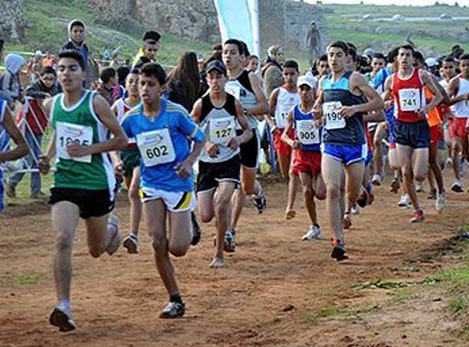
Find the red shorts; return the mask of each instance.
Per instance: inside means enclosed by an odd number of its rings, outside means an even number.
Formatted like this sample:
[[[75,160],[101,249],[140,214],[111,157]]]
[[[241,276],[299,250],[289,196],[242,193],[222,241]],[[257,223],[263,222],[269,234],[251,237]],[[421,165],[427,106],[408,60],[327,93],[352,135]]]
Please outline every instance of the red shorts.
[[[292,148],[284,142],[282,141],[281,137],[284,131],[284,129],[278,129],[278,130],[274,135],[274,146],[275,150],[278,155],[286,156],[290,156],[292,152]],[[289,138],[294,139],[294,130],[292,127],[289,134]]]
[[[321,152],[316,151],[294,150],[294,157],[293,162],[292,171],[295,175],[299,175],[300,172],[304,172],[310,174],[311,176],[315,176],[321,173]]]
[[[444,140],[444,135],[440,125],[436,125],[431,127],[430,128],[430,138],[431,136],[430,145],[432,147],[437,146],[440,140]]]
[[[456,117],[448,119],[448,128],[450,136],[451,139],[455,138],[466,139],[468,135],[467,134],[465,130],[466,124],[468,119],[466,118],[461,118]]]

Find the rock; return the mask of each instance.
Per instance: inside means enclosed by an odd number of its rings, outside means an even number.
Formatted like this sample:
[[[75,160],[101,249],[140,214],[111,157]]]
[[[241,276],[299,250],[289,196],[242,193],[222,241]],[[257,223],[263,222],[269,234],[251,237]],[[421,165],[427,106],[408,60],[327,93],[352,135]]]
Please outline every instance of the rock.
[[[289,304],[287,305],[284,307],[283,307],[282,311],[285,312],[289,312],[295,310],[295,307],[293,305]]]
[[[25,16],[24,16],[22,8],[23,2],[22,0],[2,0],[1,4],[0,19],[0,28],[1,38],[7,42],[18,43],[24,35],[26,28],[30,26]]]

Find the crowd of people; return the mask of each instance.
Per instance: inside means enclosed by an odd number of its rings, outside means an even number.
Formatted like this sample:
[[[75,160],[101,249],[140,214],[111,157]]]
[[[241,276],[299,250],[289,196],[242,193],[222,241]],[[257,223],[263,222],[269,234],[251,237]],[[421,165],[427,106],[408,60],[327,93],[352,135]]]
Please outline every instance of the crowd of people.
[[[0,99],[0,123],[17,146],[0,151],[0,163],[27,155],[23,162],[34,168],[35,157],[39,171],[45,174],[55,167],[50,195],[52,227],[57,236],[54,272],[58,302],[50,315],[50,323],[63,332],[75,329],[70,303],[72,250],[78,219],[85,219],[89,251],[93,257],[116,253],[121,243],[131,255],[139,252],[139,229],[142,215],[152,242],[157,270],[169,296],[169,302],[160,314],[161,319],[184,316],[185,306],[175,276],[170,256],[181,257],[201,239],[200,224],[215,220],[214,256],[209,266],[216,269],[226,266],[224,252],[236,252],[236,239],[245,202],[251,199],[260,214],[267,208],[267,199],[258,176],[260,151],[275,149],[274,167],[277,163],[288,190],[285,212],[285,220],[296,219],[295,200],[300,187],[311,225],[301,239],[312,240],[322,237],[324,224],[328,225],[332,238],[331,257],[339,262],[347,259],[344,231],[352,226],[352,216],[374,201],[373,185],[383,185],[386,156],[393,174],[390,191],[403,193],[398,206],[413,207],[410,223],[422,223],[425,217],[417,194],[427,176],[430,186],[429,198],[435,200],[435,209],[441,213],[446,207],[446,191],[442,174],[444,163],[442,151],[448,151],[454,175],[451,191],[464,193],[461,174],[468,159],[469,105],[469,57],[458,45],[449,56],[427,59],[411,45],[405,44],[384,53],[367,50],[361,56],[353,44],[340,41],[329,43],[325,54],[316,58],[311,69],[302,75],[296,60],[286,58],[281,45],[270,46],[262,68],[259,57],[250,54],[246,43],[233,38],[214,46],[212,56],[203,62],[195,52],[184,52],[175,68],[168,73],[156,62],[162,36],[154,30],[143,34],[142,46],[131,66],[105,67],[100,72],[100,83],[89,79],[88,49],[85,43],[86,25],[77,19],[69,24],[70,39],[58,54],[55,65],[44,66],[24,94],[15,81],[24,62],[20,56],[9,54],[5,60],[7,70]],[[118,216],[113,212],[118,182],[126,185],[130,206],[129,233],[121,240]],[[23,94],[31,99],[25,122],[28,130],[22,135],[15,123],[12,111],[15,101],[23,102]],[[4,183],[6,194],[13,198],[24,171],[10,176]],[[43,195],[39,175],[35,172],[31,181],[31,197]],[[53,134],[46,150],[42,151],[41,140],[48,125]],[[320,217],[316,210],[317,200],[325,200],[326,214]],[[259,132],[259,122],[265,122],[266,131]]]

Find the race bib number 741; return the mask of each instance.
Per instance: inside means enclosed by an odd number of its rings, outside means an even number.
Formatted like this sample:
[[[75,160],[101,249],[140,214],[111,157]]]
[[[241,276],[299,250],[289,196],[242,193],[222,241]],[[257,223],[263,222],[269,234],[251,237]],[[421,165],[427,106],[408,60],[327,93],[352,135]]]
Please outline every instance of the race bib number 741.
[[[141,133],[136,136],[137,144],[144,164],[148,167],[171,162],[175,160],[175,152],[168,128]]]

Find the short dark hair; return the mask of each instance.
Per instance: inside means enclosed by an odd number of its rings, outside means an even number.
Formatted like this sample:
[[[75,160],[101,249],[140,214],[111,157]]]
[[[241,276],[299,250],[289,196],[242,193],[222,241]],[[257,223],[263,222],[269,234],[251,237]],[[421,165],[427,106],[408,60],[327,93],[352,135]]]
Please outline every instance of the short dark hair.
[[[318,59],[319,62],[323,61],[328,62],[328,59],[327,54],[322,54],[324,55],[321,55]]]
[[[103,83],[108,83],[111,78],[116,77],[117,74],[115,69],[111,67],[107,67],[103,69],[100,74],[100,78]]]
[[[73,50],[63,50],[65,51],[61,51],[58,55],[58,59],[69,58],[73,59],[77,61],[81,69],[84,71],[86,70],[86,62],[82,54],[77,51]]]
[[[120,83],[125,81],[126,78],[129,73],[130,70],[128,66],[121,66],[116,69],[117,76]]]
[[[2,39],[0,39],[0,53],[3,49],[4,45],[4,40]]]
[[[425,60],[424,56],[423,56],[422,52],[418,51],[414,51],[413,54],[414,59],[418,61],[424,62]]]
[[[456,63],[455,59],[453,58],[455,57],[449,56],[445,57],[444,57],[442,61],[444,64],[444,62],[449,63]]]
[[[153,77],[157,78],[158,81],[161,86],[165,84],[166,80],[166,73],[164,69],[159,64],[151,62],[147,63],[145,63],[140,70],[140,75],[143,75],[149,77]]]
[[[469,60],[469,54],[467,53],[462,55],[457,59],[461,61],[462,60]]]
[[[237,46],[239,54],[242,55],[244,54],[243,45],[240,40],[234,39],[229,39],[224,42],[224,45],[231,44],[233,44]]]
[[[349,53],[349,47],[345,42],[341,41],[333,41],[327,48],[327,49],[332,48],[338,48],[343,50],[343,51],[347,56]]]
[[[285,61],[285,62],[283,66],[283,68],[294,68],[298,73],[299,71],[299,66],[297,62],[293,60],[289,60]]]
[[[70,32],[73,28],[74,27],[81,27],[85,29],[85,25],[83,21],[78,19],[73,21],[70,24]]]
[[[398,51],[402,49],[407,50],[408,50],[412,51],[412,55],[415,56],[415,50],[413,46],[409,44],[405,44],[403,45],[402,45],[398,47]]]
[[[375,52],[372,58],[375,59],[382,59],[386,60],[385,56],[384,55],[384,54],[377,52],[376,54]]]
[[[54,74],[52,75],[56,76],[56,73],[55,69],[50,66],[44,66],[46,67],[42,67],[40,71],[40,76],[42,76],[46,74]]]
[[[245,57],[249,57],[250,54],[249,49],[247,45],[244,41],[240,41],[241,45],[242,43],[243,49],[243,54]]]
[[[398,56],[398,52],[400,48],[401,47],[396,47],[392,49],[391,49],[388,54],[387,57],[387,61],[391,63],[393,63],[397,56]]]

